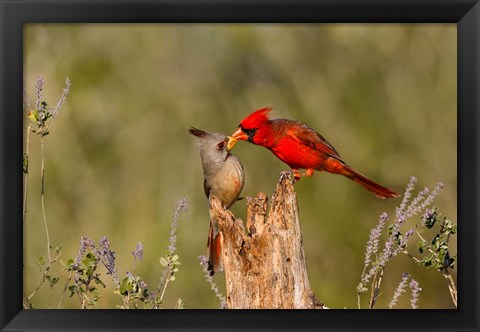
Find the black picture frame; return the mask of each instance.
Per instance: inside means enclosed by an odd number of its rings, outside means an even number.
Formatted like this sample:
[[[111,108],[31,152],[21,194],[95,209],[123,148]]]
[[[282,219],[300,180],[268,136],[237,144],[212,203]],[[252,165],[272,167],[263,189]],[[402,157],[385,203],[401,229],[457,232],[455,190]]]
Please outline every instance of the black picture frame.
[[[304,1],[260,0],[240,1],[211,0],[143,1],[68,1],[42,0],[34,1],[0,0],[1,27],[0,152],[0,265],[0,327],[3,331],[105,330],[274,330],[347,330],[370,331],[378,330],[479,331],[479,224],[479,120],[480,102],[479,98],[480,42],[480,5],[478,0],[398,0],[382,1],[354,0]],[[22,93],[23,25],[27,23],[65,23],[69,22],[102,23],[181,23],[215,22],[220,23],[312,23],[316,22],[341,23],[457,23],[458,39],[458,157],[458,222],[460,226],[458,245],[459,256],[458,265],[459,302],[457,310],[252,310],[127,310],[22,310],[22,288],[23,230],[21,213],[22,209]]]

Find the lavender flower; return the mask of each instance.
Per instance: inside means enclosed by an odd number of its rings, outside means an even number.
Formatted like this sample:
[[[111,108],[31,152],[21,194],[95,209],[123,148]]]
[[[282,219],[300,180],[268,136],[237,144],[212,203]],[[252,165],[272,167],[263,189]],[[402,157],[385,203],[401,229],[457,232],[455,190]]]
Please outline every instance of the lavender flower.
[[[429,228],[429,229],[433,227],[437,221],[437,216],[438,216],[436,207],[432,209],[428,210],[426,210],[421,219],[422,225],[423,226]]]
[[[396,210],[396,217],[399,218],[399,217],[406,208],[408,202],[411,197],[413,188],[417,182],[417,181],[416,177],[412,176],[410,179],[409,183],[407,185],[401,204]]]
[[[177,227],[181,212],[188,210],[188,201],[184,198],[177,202],[174,210],[173,219],[171,224],[171,228],[169,241],[169,245],[167,250],[166,257],[160,257],[160,264],[166,267],[162,276],[161,281],[157,289],[157,293],[161,292],[160,299],[162,300],[165,293],[166,288],[169,282],[175,280],[174,274],[178,271],[178,266],[180,263],[178,260],[178,255],[175,254],[176,246],[176,235]]]
[[[380,216],[377,226],[375,228],[371,229],[370,234],[369,240],[367,244],[364,263],[367,265],[371,262],[371,255],[377,253],[378,250],[380,237],[384,226],[386,221],[389,219],[388,214],[384,212]]]
[[[45,82],[43,76],[38,76],[36,82],[35,87],[37,100],[36,101],[36,111],[28,111],[27,115],[32,123],[35,124],[35,128],[31,128],[33,132],[34,132],[43,137],[49,134],[49,126],[51,122],[55,120],[58,115],[60,110],[64,103],[66,98],[70,91],[71,83],[68,77],[65,80],[65,86],[61,96],[57,102],[56,107],[52,110],[48,104],[42,99],[43,95],[43,91]],[[24,92],[24,107],[29,106],[29,102],[25,95],[25,90]]]
[[[88,248],[95,248],[95,246],[93,242],[90,238],[86,236],[82,236],[80,239],[80,244],[78,252],[74,262],[74,266],[75,268],[79,268],[83,257],[85,254]],[[80,278],[80,274],[77,270],[74,277],[75,282],[78,283]]]
[[[80,244],[77,256],[76,257],[74,262],[74,266],[77,267],[79,266],[82,259],[87,249],[88,248],[92,248],[94,247],[94,243],[93,242],[90,238],[86,236],[82,236],[80,239]]]
[[[439,182],[436,186],[434,190],[426,197],[422,197],[427,195],[429,191],[427,187],[421,192],[419,194],[412,204],[409,207],[405,213],[406,218],[407,217],[412,217],[419,213],[421,211],[425,210],[432,202],[439,192],[443,187],[443,183]]]
[[[433,217],[436,215],[435,209],[428,209],[428,211],[427,209],[422,217],[422,224],[424,224],[423,220],[432,218]]]
[[[176,234],[177,226],[180,216],[181,212],[184,211],[184,212],[188,211],[188,203],[187,199],[183,198],[178,201],[175,207],[173,218],[171,225],[170,237],[168,250],[172,253],[175,252],[176,248]]]
[[[70,91],[71,83],[68,77],[66,77],[65,82],[65,88],[64,88],[61,96],[57,103],[56,107],[53,109],[52,113],[52,117],[55,118],[58,114],[61,108],[62,107],[67,95],[68,95]]]
[[[380,267],[384,267],[388,261],[399,254],[403,250],[404,250],[407,245],[409,239],[414,233],[414,229],[409,229],[404,235],[398,244],[396,239],[400,233],[399,231],[392,232],[386,243],[378,264]]]
[[[134,257],[134,260],[138,260],[138,261],[142,262],[143,258],[143,248],[144,248],[142,243],[140,242],[138,242],[136,246],[134,251],[132,253]]]
[[[197,258],[200,260],[200,264],[204,273],[204,276],[207,281],[210,285],[216,296],[220,301],[220,308],[225,310],[226,306],[226,300],[224,296],[222,295],[217,286],[213,280],[213,277],[210,272],[208,268],[208,259],[207,257],[202,255]]]
[[[23,109],[24,111],[30,108],[30,101],[27,97],[25,87],[26,86],[25,81],[25,75],[23,78]]]
[[[399,298],[403,292],[406,292],[405,287],[406,289],[408,278],[409,280],[410,275],[407,273],[403,273],[402,275],[402,279],[395,291],[392,299],[389,304],[389,309],[392,309],[397,303]]]
[[[100,247],[98,250],[98,252],[100,259],[107,270],[107,274],[111,274],[113,278],[118,287],[120,283],[119,282],[118,277],[116,272],[115,261],[116,257],[114,251],[110,250],[110,242],[106,236],[103,236],[99,241]]]
[[[147,289],[147,284],[142,280],[140,280],[139,283],[140,288],[145,289]]]
[[[413,228],[409,230],[405,233],[405,238],[407,238],[414,234],[414,230]]]
[[[399,233],[401,225],[409,218],[414,216],[431,204],[433,200],[438,194],[443,185],[442,183],[438,183],[433,191],[429,194],[429,188],[424,188],[407,207],[407,203],[416,182],[416,178],[412,176],[409,183],[407,186],[403,201],[400,206],[396,211],[396,219],[391,230],[391,234],[386,243],[382,254],[380,260],[381,261],[379,265],[383,266],[389,260],[397,255],[407,244],[408,240],[415,231],[412,229],[406,232],[405,235],[399,245],[395,248],[396,238]]]
[[[420,205],[421,207],[421,203],[426,197],[429,193],[429,190],[426,186],[422,191],[421,190],[413,200],[404,213],[404,217],[410,217],[414,216],[416,208],[417,209]]]
[[[371,279],[379,267],[375,265],[372,265],[369,270],[367,274],[362,274],[361,282],[360,283],[357,287],[357,291],[358,293],[362,293],[368,290],[365,286],[370,280]]]
[[[371,256],[378,252],[380,235],[389,216],[384,212],[380,217],[379,222],[375,228],[371,229],[369,239],[367,243],[365,255],[364,268],[359,286],[357,288],[359,294],[366,290],[365,286],[378,271],[384,268],[387,262],[404,250],[408,243],[409,238],[414,234],[414,229],[408,230],[403,237],[399,240],[401,226],[405,223],[407,219],[412,217],[431,204],[433,200],[438,194],[443,185],[442,183],[438,183],[433,191],[429,194],[428,187],[423,190],[408,204],[412,196],[412,192],[417,182],[416,178],[412,176],[406,188],[401,204],[396,210],[396,216],[395,221],[390,229],[390,234],[385,243],[382,251],[377,258],[376,262],[370,268],[367,273],[367,268],[372,261]]]
[[[396,256],[399,253],[406,248],[409,238],[415,233],[414,229],[412,228],[406,232],[398,245],[394,248],[393,249],[393,244],[390,248],[390,255],[387,260],[387,261],[392,258]],[[395,235],[396,236],[392,237],[392,241],[393,243],[393,238],[397,236]]]
[[[419,298],[419,294],[422,289],[419,287],[419,283],[416,280],[412,279],[409,285],[409,287],[411,291],[411,297],[410,301],[412,309],[416,309],[418,308],[417,303]]]
[[[41,75],[37,77],[35,86],[36,90],[37,99],[36,104],[37,110],[41,111],[40,110],[40,106],[43,88],[44,82],[45,82],[43,76],[41,76]]]
[[[382,253],[382,257],[383,259],[381,264],[378,265],[382,266],[385,266],[386,261],[387,261],[393,257],[394,250],[394,246],[395,242],[394,240],[397,234],[398,234],[398,230],[397,232],[392,232],[391,236],[390,236],[385,244],[385,245],[384,249]]]

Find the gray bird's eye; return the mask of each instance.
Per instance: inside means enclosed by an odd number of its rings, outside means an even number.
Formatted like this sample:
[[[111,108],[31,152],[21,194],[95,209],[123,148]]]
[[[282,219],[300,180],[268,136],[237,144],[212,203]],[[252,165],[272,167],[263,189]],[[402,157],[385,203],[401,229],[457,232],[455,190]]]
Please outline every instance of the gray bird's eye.
[[[223,141],[217,144],[217,148],[218,150],[222,150],[224,148],[225,144],[225,142]]]

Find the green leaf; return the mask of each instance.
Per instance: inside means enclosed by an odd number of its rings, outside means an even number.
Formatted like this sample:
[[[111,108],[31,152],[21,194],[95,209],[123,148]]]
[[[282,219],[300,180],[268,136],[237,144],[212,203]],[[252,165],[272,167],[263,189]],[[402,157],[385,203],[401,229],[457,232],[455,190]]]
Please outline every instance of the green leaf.
[[[160,257],[160,258],[159,260],[161,265],[166,267],[167,265],[168,267],[168,262],[164,257]]]
[[[75,294],[79,292],[79,287],[76,285],[72,285],[68,287],[69,291],[71,292],[70,297],[71,297]]]
[[[86,258],[82,260],[82,264],[86,266],[87,267],[91,266],[92,264],[92,260],[88,258]]]
[[[176,308],[179,309],[184,309],[186,306],[186,302],[180,298],[177,301]]]
[[[32,123],[36,124],[38,120],[38,112],[37,110],[33,110],[29,112],[28,111],[27,116]]]
[[[98,273],[93,279],[97,285],[101,285],[105,288],[106,286],[102,280],[100,279]]]
[[[456,234],[457,230],[457,226],[450,220],[446,218],[445,217],[444,222],[445,234]]]
[[[96,260],[96,256],[91,252],[89,252],[86,256],[86,258],[93,261]]]
[[[40,256],[38,259],[38,265],[43,266],[45,264],[45,260],[44,257]]]
[[[70,269],[72,268],[74,263],[75,263],[73,259],[71,257],[67,262],[67,268]]]
[[[93,275],[94,269],[91,265],[86,271],[86,275],[89,277],[91,277]]]
[[[423,253],[426,247],[426,243],[424,241],[420,240],[418,243],[418,247],[419,253]]]
[[[440,238],[439,234],[436,234],[434,238],[432,239],[431,243],[435,251],[436,249],[436,252],[439,248],[440,244]]]
[[[368,287],[367,289],[363,284],[359,284],[357,287],[357,293],[360,294],[365,292],[368,291]]]
[[[56,246],[54,248],[54,254],[57,254],[61,252],[61,250],[62,246],[60,245]]]
[[[453,268],[454,265],[456,260],[455,257],[450,257],[452,258],[449,258],[447,266]]]
[[[126,279],[123,279],[120,285],[119,290],[120,294],[123,295],[127,295],[128,293],[129,288],[130,284],[128,278],[124,278]]]
[[[435,255],[431,254],[430,255],[426,257],[421,261],[419,263],[420,265],[425,267],[426,268],[431,268],[434,263],[434,256]]]
[[[391,235],[393,230],[394,226],[393,224],[390,224],[387,229],[388,229],[388,235]]]
[[[50,287],[52,287],[58,282],[59,278],[50,276],[51,275],[47,275],[46,274],[45,279],[50,282],[49,283]]]

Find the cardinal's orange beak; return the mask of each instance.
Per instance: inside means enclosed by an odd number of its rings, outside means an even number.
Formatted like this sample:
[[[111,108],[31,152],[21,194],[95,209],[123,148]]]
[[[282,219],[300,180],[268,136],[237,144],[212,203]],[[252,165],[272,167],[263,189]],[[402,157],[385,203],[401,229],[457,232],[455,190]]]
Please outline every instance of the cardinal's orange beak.
[[[236,144],[238,140],[248,140],[248,136],[244,133],[240,127],[231,135],[233,136],[228,136],[227,149],[230,151]]]
[[[232,138],[236,140],[248,140],[248,135],[242,131],[243,130],[239,127],[232,135]]]

